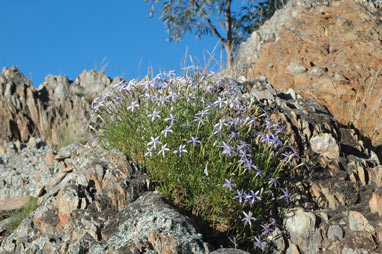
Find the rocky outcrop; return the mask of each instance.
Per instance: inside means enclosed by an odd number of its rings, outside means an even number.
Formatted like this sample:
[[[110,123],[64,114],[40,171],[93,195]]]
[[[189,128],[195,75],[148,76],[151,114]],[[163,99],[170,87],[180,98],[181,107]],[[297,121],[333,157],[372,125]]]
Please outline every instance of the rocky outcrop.
[[[302,0],[290,0],[286,6],[280,10],[245,42],[240,47],[236,60],[236,76],[243,75],[252,80],[260,75],[265,75],[277,90],[285,91],[292,87],[296,92],[307,98],[312,98],[327,106],[330,112],[343,124],[351,123],[365,135],[372,139],[374,146],[382,146],[382,65],[382,11],[381,1],[333,0],[324,1]]]
[[[2,176],[0,200],[8,198],[10,193],[14,196],[27,196],[32,195],[39,198],[40,207],[24,220],[20,226],[10,234],[4,231],[0,237],[0,253],[137,253],[205,253],[212,249],[205,243],[187,218],[165,203],[157,193],[148,190],[149,181],[147,176],[131,167],[123,154],[116,151],[106,151],[95,145],[83,146],[75,143],[62,149],[55,153],[48,147],[39,142],[39,146],[20,146],[21,151],[13,144],[7,145],[7,155],[2,158],[4,164],[0,165],[0,171]],[[2,206],[0,210],[15,208],[14,203],[20,203],[19,199],[12,198],[2,202],[9,206]]]
[[[21,142],[7,143],[4,147],[4,155],[0,156],[0,200],[7,200],[8,207],[20,205],[20,199],[13,198],[32,196],[38,198],[40,207],[26,218],[14,232],[0,230],[0,253],[194,253],[246,253],[235,249],[220,249],[213,252],[213,246],[206,242],[206,236],[200,233],[204,231],[192,220],[168,204],[153,191],[148,177],[140,171],[119,151],[106,151],[98,146],[96,139],[85,145],[75,143],[56,151],[36,138],[26,144]],[[380,221],[381,207],[382,167],[375,153],[365,147],[361,136],[358,132],[339,123],[328,111],[326,107],[311,99],[305,99],[291,90],[285,93],[276,91],[266,78],[240,83],[233,81],[232,85],[243,91],[241,96],[264,111],[271,119],[284,123],[291,142],[306,164],[298,167],[295,163],[284,175],[283,183],[292,195],[291,203],[285,203],[278,208],[280,229],[274,231],[271,238],[272,247],[268,249],[270,253],[378,253],[382,250],[382,228]],[[228,242],[226,247],[234,247],[232,243]]]
[[[279,237],[274,241],[275,253],[325,253],[378,253],[382,252],[380,233],[380,176],[381,165],[377,156],[373,151],[365,148],[362,135],[355,130],[341,124],[330,114],[325,106],[311,99],[305,99],[291,89],[286,93],[277,93],[267,81],[265,77],[257,80],[244,82],[249,92],[246,96],[259,99],[263,102],[257,104],[273,119],[283,123],[287,126],[286,131],[297,151],[307,164],[289,172],[286,185],[293,194],[292,205],[280,207],[280,213],[283,221],[282,225],[285,233],[283,240]]]
[[[39,137],[48,144],[58,145],[60,142],[69,143],[75,140],[87,138],[89,134],[88,125],[93,119],[90,118],[90,103],[97,96],[104,94],[113,82],[102,72],[97,72],[93,70],[82,72],[75,82],[70,81],[66,76],[58,76],[48,75],[38,89],[34,89],[33,85],[29,79],[14,66],[10,68],[4,68],[0,76],[0,127],[2,131],[0,134],[0,142],[15,141],[27,142],[31,136]],[[117,83],[122,80],[118,77],[113,81]]]

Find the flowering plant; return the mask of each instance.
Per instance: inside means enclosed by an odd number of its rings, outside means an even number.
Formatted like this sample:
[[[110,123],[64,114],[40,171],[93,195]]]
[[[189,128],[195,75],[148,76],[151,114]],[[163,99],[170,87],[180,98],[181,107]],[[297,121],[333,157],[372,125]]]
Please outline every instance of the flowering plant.
[[[277,225],[274,218],[270,217],[270,212],[280,198],[288,201],[292,198],[286,189],[281,189],[281,174],[287,163],[298,157],[293,148],[286,144],[283,127],[269,119],[268,114],[255,107],[242,97],[232,82],[215,73],[203,73],[189,70],[185,77],[176,77],[173,72],[160,74],[150,80],[120,83],[114,87],[114,91],[101,98],[97,98],[93,104],[93,109],[106,122],[100,138],[105,147],[112,149],[116,148],[122,151],[148,174],[159,192],[172,203],[199,217],[216,231],[224,233],[227,237],[234,239],[237,246],[248,250],[254,246],[263,249],[267,246],[266,238]]]

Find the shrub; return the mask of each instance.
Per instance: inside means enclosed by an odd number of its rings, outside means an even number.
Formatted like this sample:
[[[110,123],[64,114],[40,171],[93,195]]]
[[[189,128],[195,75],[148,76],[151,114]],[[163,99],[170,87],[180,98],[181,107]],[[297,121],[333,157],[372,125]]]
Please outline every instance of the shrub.
[[[238,247],[249,250],[255,245],[263,250],[267,243],[263,240],[277,225],[275,219],[270,217],[270,212],[280,198],[289,203],[290,196],[288,191],[280,188],[281,173],[287,164],[298,156],[285,140],[283,127],[269,119],[268,115],[241,97],[232,81],[223,78],[215,73],[202,73],[189,68],[184,77],[176,77],[173,72],[160,74],[152,79],[139,82],[134,80],[116,85],[105,97],[96,98],[92,105],[93,110],[105,121],[99,136],[104,147],[111,149],[118,149],[123,152],[143,170],[148,174],[157,189],[167,200],[206,221],[209,226],[234,240]]]

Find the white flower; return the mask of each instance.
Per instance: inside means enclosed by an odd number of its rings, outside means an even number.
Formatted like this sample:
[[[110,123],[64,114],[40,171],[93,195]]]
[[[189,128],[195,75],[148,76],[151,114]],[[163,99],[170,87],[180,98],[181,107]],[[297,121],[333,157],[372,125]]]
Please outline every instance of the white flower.
[[[164,158],[165,156],[165,151],[169,151],[170,149],[166,147],[168,145],[166,144],[164,145],[162,145],[161,149],[157,154],[159,155],[161,152]]]
[[[132,111],[133,113],[134,111],[134,109],[135,107],[139,107],[139,103],[137,101],[133,101],[129,107],[127,107],[127,109]]]
[[[158,142],[159,136],[158,136],[155,138],[151,137],[151,142],[148,143],[149,147],[151,144],[153,149],[154,147],[154,151],[156,148],[156,144],[162,144],[159,140]]]
[[[167,137],[167,133],[169,132],[173,133],[173,129],[172,131],[171,128],[173,126],[166,126],[165,130],[164,130],[160,133],[164,134],[165,138]]]
[[[179,153],[179,156],[180,158],[182,153],[187,153],[187,150],[183,149],[185,148],[185,145],[180,145],[178,150],[175,150],[174,153]]]
[[[155,119],[156,118],[160,118],[160,114],[159,116],[160,111],[154,111],[153,113],[148,115],[148,117],[152,117],[152,123]]]

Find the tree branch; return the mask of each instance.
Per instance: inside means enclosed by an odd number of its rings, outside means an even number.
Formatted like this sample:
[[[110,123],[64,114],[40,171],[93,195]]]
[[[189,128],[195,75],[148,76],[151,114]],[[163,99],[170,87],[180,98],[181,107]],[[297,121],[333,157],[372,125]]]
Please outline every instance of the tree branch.
[[[190,2],[196,6],[196,7],[200,9],[205,19],[206,19],[210,26],[213,32],[219,39],[223,44],[226,44],[227,42],[227,40],[223,38],[217,30],[215,26],[213,24],[205,10],[194,0],[190,0]]]

